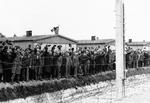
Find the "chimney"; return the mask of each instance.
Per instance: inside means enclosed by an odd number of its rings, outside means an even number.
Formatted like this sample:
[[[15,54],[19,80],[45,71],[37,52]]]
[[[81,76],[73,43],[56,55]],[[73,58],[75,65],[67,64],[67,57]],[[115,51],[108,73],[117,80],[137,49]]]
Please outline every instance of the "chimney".
[[[15,33],[13,37],[17,37],[17,35]]]
[[[32,35],[32,31],[30,30],[28,31],[26,31],[26,37],[31,37]]]
[[[133,42],[132,41],[132,39],[129,39],[129,43]]]
[[[91,40],[94,41],[92,40],[96,40],[96,36],[91,36]]]
[[[99,37],[96,37],[96,40],[99,40]]]

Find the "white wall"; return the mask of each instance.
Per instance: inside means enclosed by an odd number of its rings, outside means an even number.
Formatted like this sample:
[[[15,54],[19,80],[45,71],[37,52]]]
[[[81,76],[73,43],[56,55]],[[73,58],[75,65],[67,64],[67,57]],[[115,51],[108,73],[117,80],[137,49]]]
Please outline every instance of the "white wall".
[[[43,50],[46,45],[52,45],[47,49],[51,50],[51,49],[54,45],[59,46],[57,45],[62,45],[62,49],[61,47],[62,51],[64,51],[64,52],[69,50],[69,45],[67,44],[53,44],[47,43],[43,43],[41,46],[41,47]],[[76,44],[72,44],[72,48],[74,48],[75,52],[77,47]],[[34,43],[34,45],[37,45],[37,43]],[[57,47],[56,46],[56,48],[57,48]]]

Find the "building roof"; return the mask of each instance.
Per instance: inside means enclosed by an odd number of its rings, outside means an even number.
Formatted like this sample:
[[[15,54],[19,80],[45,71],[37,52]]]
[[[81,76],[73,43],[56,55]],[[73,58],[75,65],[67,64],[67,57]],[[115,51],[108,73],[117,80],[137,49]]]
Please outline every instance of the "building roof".
[[[28,37],[24,36],[20,37],[12,37],[4,38],[0,38],[0,42],[1,41],[9,40],[15,42],[30,41],[36,41],[45,39],[55,37],[60,37],[74,42],[77,43],[77,41],[67,37],[60,35],[36,35],[34,36]]]
[[[142,42],[129,42],[131,43],[127,42],[126,45],[131,46],[145,46],[149,44],[150,44],[150,42],[144,42],[146,41]]]
[[[113,39],[101,39],[97,40],[78,40],[78,44],[105,44],[113,42],[115,42],[115,40]]]

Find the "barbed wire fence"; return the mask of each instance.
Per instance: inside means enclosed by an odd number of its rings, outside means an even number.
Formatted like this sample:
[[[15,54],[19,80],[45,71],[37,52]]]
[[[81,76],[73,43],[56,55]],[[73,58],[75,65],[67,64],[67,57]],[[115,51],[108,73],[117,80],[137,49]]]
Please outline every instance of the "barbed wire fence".
[[[15,62],[10,62],[2,61],[1,63],[2,65],[6,65],[8,67],[4,68],[3,67],[3,71],[8,70],[12,70],[13,66],[17,66],[18,65],[22,67],[19,69],[28,69],[26,68],[34,70],[41,68],[39,69],[45,69],[42,67],[49,67],[47,68],[52,69],[53,66],[53,69],[57,69],[58,65],[60,70],[59,73],[61,70],[63,66],[65,69],[62,69],[65,71],[66,70],[66,65],[70,65],[70,70],[73,66],[77,66],[75,64],[79,65],[78,66],[77,68],[78,70],[77,75],[83,75],[84,68],[87,69],[86,73],[87,71],[89,75],[93,73],[91,73],[89,73],[90,71],[88,70],[92,68],[93,69],[92,71],[93,72],[94,71],[95,73],[99,72],[103,72],[102,70],[106,71],[110,71],[115,70],[115,60],[114,60],[107,62],[103,62],[105,61],[98,63],[93,63],[93,64],[89,62],[88,63],[86,59],[84,62],[85,63],[83,63],[79,61],[76,63],[73,62],[69,64],[63,63],[63,60],[58,61],[58,60],[53,61],[53,59],[57,59],[59,58],[49,57],[42,57],[40,58],[32,58],[34,59],[30,58],[29,58],[23,61],[19,61],[23,63],[21,64],[16,62],[14,63]],[[139,60],[136,60],[126,61],[126,66],[127,68],[125,69],[138,68],[139,66],[142,67],[150,65],[150,58],[146,58],[148,59],[143,59],[142,61],[140,60],[142,64],[139,64]],[[27,75],[31,74],[29,73],[31,72],[27,71],[29,74]],[[44,62],[46,61],[43,60],[50,60],[48,61]],[[22,64],[24,63],[29,63],[27,64]],[[11,65],[10,67],[7,65]],[[80,68],[81,70],[81,71],[79,70]],[[80,71],[81,73],[78,72]],[[23,66],[24,65],[26,66]]]

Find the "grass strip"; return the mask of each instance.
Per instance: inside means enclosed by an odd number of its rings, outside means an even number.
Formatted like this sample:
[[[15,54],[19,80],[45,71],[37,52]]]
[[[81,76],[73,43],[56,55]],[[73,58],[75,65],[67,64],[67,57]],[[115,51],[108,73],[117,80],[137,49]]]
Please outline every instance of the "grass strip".
[[[92,84],[95,84],[104,81],[110,80],[114,80],[115,78],[115,71],[110,71],[112,72],[105,72],[93,75],[84,76],[80,76],[77,78],[66,78],[50,80],[36,81],[22,82],[13,84],[5,83],[0,83],[0,101],[6,101],[21,98],[25,98],[29,96],[40,95],[40,94],[48,92],[49,93],[54,92],[71,88],[75,88]],[[133,69],[129,69],[126,74],[127,77],[137,75],[146,74],[150,74],[150,68],[146,67],[148,68]]]

